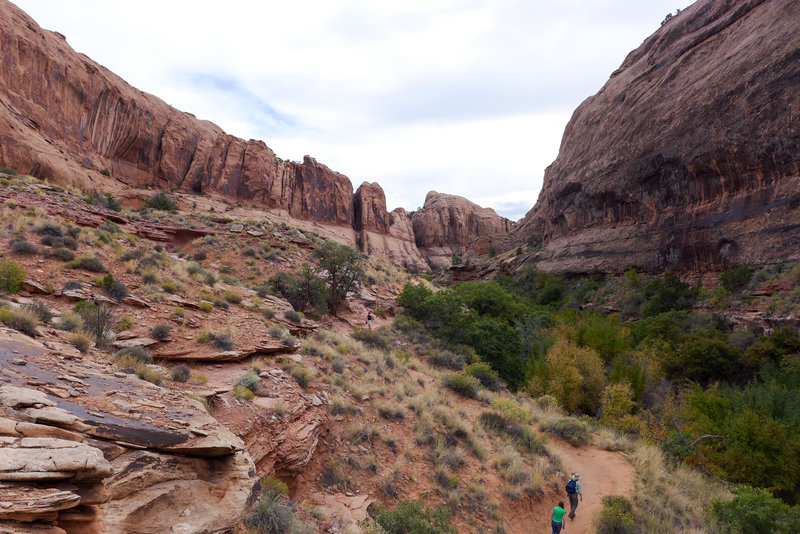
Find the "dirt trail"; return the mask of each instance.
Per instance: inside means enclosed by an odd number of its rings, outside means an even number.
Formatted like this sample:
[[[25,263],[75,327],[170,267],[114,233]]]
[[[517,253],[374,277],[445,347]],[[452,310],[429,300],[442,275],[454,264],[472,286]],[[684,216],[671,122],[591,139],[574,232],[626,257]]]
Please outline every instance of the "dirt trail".
[[[580,473],[584,500],[580,503],[574,520],[568,520],[562,532],[570,534],[594,533],[593,517],[602,507],[602,498],[611,495],[631,496],[634,488],[635,474],[634,467],[619,454],[595,448],[576,448],[562,441],[552,440],[549,445],[550,450],[562,458],[564,470],[568,473]],[[531,523],[532,528],[521,530],[513,530],[513,532],[537,533],[551,533],[550,521],[552,508],[562,499],[565,503],[565,509],[569,512],[569,504],[563,489],[559,495],[543,499],[538,507]],[[566,485],[566,478],[561,486]]]

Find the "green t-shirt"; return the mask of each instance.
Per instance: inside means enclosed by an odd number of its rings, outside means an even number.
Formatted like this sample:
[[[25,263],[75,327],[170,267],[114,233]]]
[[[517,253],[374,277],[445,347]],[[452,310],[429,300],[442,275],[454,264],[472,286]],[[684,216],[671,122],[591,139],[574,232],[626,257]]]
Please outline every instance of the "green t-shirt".
[[[564,509],[560,507],[556,506],[553,510],[553,515],[552,519],[553,521],[562,522],[563,517],[566,513]]]

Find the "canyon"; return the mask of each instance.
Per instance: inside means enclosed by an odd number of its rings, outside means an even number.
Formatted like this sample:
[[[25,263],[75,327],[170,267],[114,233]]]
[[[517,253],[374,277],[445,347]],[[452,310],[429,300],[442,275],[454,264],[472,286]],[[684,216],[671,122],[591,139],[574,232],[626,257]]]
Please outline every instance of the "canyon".
[[[218,194],[241,203],[256,205],[295,218],[347,229],[347,240],[370,254],[385,257],[409,269],[428,270],[424,247],[418,248],[415,232],[420,224],[412,224],[404,209],[387,212],[384,190],[376,183],[365,182],[354,192],[350,179],[307,156],[300,162],[282,160],[262,141],[241,139],[227,134],[216,125],[171,107],[159,98],[136,89],[105,68],[69,47],[63,35],[41,29],[28,15],[6,0],[0,0],[0,151],[0,163],[36,177],[90,191],[97,189],[116,190],[123,186]],[[455,209],[472,211],[494,223],[453,233],[440,224],[424,229],[426,243],[435,235],[438,255],[444,246],[464,253],[472,250],[472,242],[481,236],[470,230],[508,230],[496,213],[461,199]],[[440,200],[436,209],[446,213],[451,207]]]

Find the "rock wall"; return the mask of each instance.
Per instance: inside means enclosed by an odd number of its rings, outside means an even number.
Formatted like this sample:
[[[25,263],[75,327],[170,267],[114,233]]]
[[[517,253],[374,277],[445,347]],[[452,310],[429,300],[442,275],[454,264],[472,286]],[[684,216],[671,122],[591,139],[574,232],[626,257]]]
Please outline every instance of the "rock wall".
[[[744,262],[755,264],[800,258],[800,1],[752,1],[700,0],[664,24],[622,63],[601,90],[578,106],[566,128],[558,157],[545,173],[544,187],[536,204],[516,231],[520,242],[535,234],[545,237],[546,249],[531,259],[550,270],[585,272],[595,267],[618,272],[631,267],[647,271],[713,269]]]
[[[398,244],[390,231],[385,196],[379,184],[364,184],[354,195],[351,180],[306,156],[302,163],[283,161],[263,141],[241,139],[227,134],[216,125],[170,107],[160,99],[133,88],[113,73],[72,49],[62,35],[42,30],[33,20],[7,0],[0,1],[0,164],[49,180],[86,189],[103,188],[115,182],[100,172],[107,170],[113,178],[132,186],[215,192],[245,202],[286,211],[291,217],[350,228],[363,250],[401,260],[400,264],[413,268],[424,264],[424,259],[405,239]]]
[[[461,196],[442,194],[432,190],[427,195],[423,207],[412,216],[413,231],[417,247],[426,257],[433,267],[443,268],[451,265],[453,256],[466,256],[488,253],[491,246],[497,247],[504,239],[505,234],[513,229],[514,223],[500,216],[490,208],[483,208]]]

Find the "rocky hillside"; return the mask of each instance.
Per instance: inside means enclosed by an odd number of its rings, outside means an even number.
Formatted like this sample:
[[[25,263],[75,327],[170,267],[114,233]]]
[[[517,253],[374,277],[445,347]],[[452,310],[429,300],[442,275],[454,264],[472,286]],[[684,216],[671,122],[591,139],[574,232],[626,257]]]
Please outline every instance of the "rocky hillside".
[[[354,194],[351,180],[306,156],[302,163],[282,160],[262,141],[241,139],[227,134],[216,125],[170,107],[159,98],[136,89],[100,65],[71,49],[63,35],[41,29],[33,20],[7,0],[0,0],[0,139],[0,164],[32,175],[86,190],[116,188],[122,184],[218,194],[249,204],[254,204],[296,218],[349,229],[348,241],[355,241],[364,252],[389,258],[396,263],[415,270],[429,268],[416,246],[412,227],[403,210],[387,213],[384,191],[376,184],[364,183]]]
[[[538,201],[519,228],[519,240],[542,237],[547,247],[535,257],[541,267],[551,270],[585,272],[595,268],[620,272],[631,267],[647,271],[711,269],[739,263],[759,264],[799,258],[800,249],[800,131],[797,126],[800,113],[800,3],[793,1],[748,1],[701,0],[668,21],[625,59],[601,90],[578,107],[565,131],[558,157],[545,173],[544,187]]]

